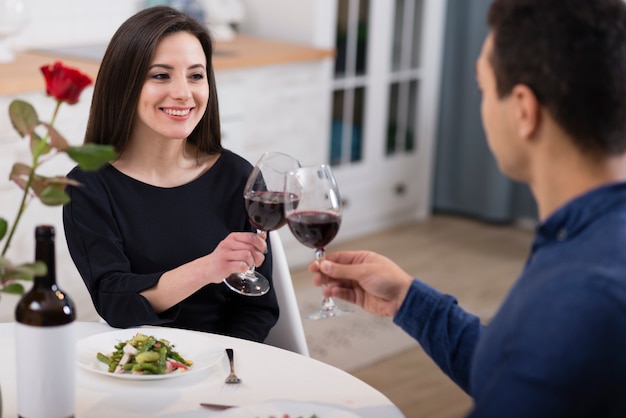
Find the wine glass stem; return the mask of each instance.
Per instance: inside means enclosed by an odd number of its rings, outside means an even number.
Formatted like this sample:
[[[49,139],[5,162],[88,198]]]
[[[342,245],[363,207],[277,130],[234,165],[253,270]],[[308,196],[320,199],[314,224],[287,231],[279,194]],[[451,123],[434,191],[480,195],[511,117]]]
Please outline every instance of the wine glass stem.
[[[335,304],[332,298],[330,297],[324,297],[322,303],[322,308],[320,308],[324,311],[330,311],[334,310],[335,306]],[[326,249],[322,248],[320,249],[316,249],[315,252],[315,259],[319,265],[325,257],[325,250]],[[322,284],[322,288],[326,286],[326,284]]]
[[[254,282],[258,281],[258,279],[255,274],[255,266],[253,263],[252,265],[248,267],[247,272],[243,273],[246,277],[246,279],[252,282]],[[256,231],[257,235],[261,236],[266,234],[266,232],[262,230],[258,229],[256,229]]]

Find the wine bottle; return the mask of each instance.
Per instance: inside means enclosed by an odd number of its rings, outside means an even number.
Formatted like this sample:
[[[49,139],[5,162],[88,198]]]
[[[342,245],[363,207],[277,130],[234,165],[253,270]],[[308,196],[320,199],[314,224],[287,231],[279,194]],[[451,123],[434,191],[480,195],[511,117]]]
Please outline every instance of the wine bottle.
[[[55,261],[54,226],[40,225],[35,228],[35,260],[45,263],[47,270],[46,274],[34,278],[33,286],[19,301],[15,310],[17,387],[18,415],[24,418],[62,418],[73,417],[75,412],[75,346],[74,323],[76,316],[74,305],[69,296],[58,288],[56,281]]]

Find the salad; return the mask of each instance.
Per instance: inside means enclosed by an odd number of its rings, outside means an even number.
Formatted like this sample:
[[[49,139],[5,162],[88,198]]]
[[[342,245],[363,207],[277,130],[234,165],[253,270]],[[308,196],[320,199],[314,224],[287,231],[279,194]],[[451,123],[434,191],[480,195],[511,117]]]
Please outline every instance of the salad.
[[[131,339],[117,343],[114,347],[114,351],[108,355],[98,352],[97,359],[108,366],[108,372],[113,373],[156,374],[166,374],[186,371],[192,366],[193,362],[184,358],[174,350],[174,345],[164,339],[158,339],[153,336],[138,333]]]

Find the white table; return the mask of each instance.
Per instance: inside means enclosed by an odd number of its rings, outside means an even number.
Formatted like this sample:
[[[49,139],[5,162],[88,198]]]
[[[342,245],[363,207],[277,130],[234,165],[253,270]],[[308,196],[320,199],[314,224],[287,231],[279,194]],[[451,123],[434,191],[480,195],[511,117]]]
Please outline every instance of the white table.
[[[387,418],[404,417],[400,410],[384,395],[369,385],[342,370],[313,359],[285,350],[245,340],[213,334],[202,334],[209,336],[224,347],[234,348],[237,373],[243,382],[238,385],[227,385],[223,382],[229,369],[226,356],[210,369],[189,375],[170,379],[146,381],[128,381],[102,375],[77,367],[76,387],[76,416],[92,418],[108,417],[209,417],[220,413],[200,406],[200,402],[246,405],[278,400],[313,402],[339,409],[344,409],[360,417]],[[16,417],[16,383],[14,331],[14,323],[1,323],[0,328],[0,357],[3,361],[0,370],[0,380],[4,417]],[[93,322],[77,322],[76,331],[78,340],[95,334],[117,330],[103,323]]]

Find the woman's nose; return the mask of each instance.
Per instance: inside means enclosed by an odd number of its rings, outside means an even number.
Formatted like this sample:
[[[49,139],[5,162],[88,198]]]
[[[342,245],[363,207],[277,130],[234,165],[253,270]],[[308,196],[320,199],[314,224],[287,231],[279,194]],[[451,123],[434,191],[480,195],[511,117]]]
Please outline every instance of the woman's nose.
[[[172,97],[179,99],[186,99],[191,97],[191,90],[187,82],[186,78],[182,78],[184,79],[179,79],[175,80],[172,84],[171,93]]]

